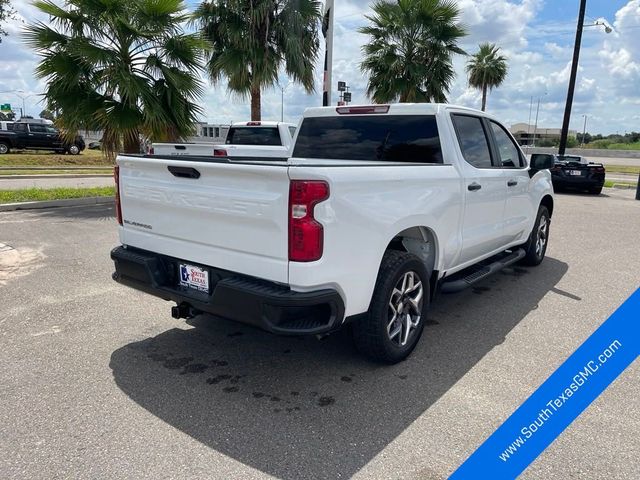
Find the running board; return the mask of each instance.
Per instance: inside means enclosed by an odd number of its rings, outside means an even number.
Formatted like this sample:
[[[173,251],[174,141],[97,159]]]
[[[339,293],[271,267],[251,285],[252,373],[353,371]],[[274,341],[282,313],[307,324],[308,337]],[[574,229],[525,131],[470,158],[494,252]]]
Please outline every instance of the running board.
[[[441,286],[441,293],[454,293],[462,290],[478,282],[491,275],[516,262],[523,258],[526,254],[524,249],[520,248],[510,253],[506,253],[499,259],[488,264],[469,268],[473,270],[464,276],[454,274],[452,279],[448,281],[445,279]]]

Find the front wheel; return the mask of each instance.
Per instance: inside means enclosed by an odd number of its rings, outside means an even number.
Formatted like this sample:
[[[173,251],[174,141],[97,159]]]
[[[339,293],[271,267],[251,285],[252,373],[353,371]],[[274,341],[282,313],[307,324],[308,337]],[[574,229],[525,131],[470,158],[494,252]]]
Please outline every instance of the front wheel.
[[[6,154],[10,152],[10,148],[8,144],[4,142],[0,142],[0,154]]]
[[[535,266],[541,263],[545,256],[549,237],[550,218],[547,207],[540,205],[534,226],[527,243],[523,245],[526,254],[522,261],[523,264],[531,266]]]
[[[354,324],[353,329],[356,347],[361,353],[374,360],[392,364],[404,360],[414,349],[422,333],[430,294],[428,272],[423,262],[415,255],[404,252],[389,250],[384,254],[378,275],[368,315]]]
[[[68,147],[68,152],[73,155],[78,155],[80,152],[80,148],[76,145],[75,144]]]

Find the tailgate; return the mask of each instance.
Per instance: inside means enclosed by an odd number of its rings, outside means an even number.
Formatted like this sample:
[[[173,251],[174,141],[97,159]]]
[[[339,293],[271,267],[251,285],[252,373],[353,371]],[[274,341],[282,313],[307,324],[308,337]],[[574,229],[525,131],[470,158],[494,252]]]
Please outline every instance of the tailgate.
[[[288,281],[288,226],[287,219],[289,180],[286,162],[259,164],[230,163],[226,160],[119,156],[117,162],[120,167],[120,194],[122,209],[123,225],[120,229],[120,239],[123,244],[189,261],[284,283]]]

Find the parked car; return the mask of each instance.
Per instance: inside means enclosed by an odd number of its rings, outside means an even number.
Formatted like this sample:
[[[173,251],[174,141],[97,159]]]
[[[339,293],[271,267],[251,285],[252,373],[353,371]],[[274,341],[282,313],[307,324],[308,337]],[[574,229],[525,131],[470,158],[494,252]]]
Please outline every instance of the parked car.
[[[568,189],[581,190],[585,190],[594,194],[600,194],[604,185],[605,177],[605,166],[600,163],[590,162],[583,156],[571,155],[532,154],[532,159],[535,157],[539,159],[545,156],[552,158],[554,166],[551,168],[551,172],[553,185],[556,190]]]
[[[224,144],[200,143],[153,143],[151,153],[157,155],[185,155],[212,156],[236,158],[268,157],[277,158],[284,158],[288,157],[297,125],[281,122],[268,122],[254,121],[252,122],[240,122],[232,124],[229,130]]]
[[[351,323],[357,348],[373,359],[393,363],[406,358],[420,339],[429,305],[438,292],[456,292],[516,262],[535,266],[544,260],[554,206],[549,157],[534,158],[529,164],[509,131],[496,119],[483,112],[450,104],[410,104],[313,108],[305,110],[290,159],[239,161],[227,158],[119,155],[115,169],[120,246],[111,251],[117,282],[176,303],[171,312],[175,318],[187,318],[205,312],[256,326],[274,333],[292,335],[325,335]]]
[[[49,124],[38,121],[41,119],[31,119],[28,121],[22,121],[14,122],[12,130],[6,131],[0,131],[0,154],[4,154],[9,153],[12,149],[19,150],[25,149],[36,150],[50,150],[61,153],[67,152],[74,155],[79,154],[85,147],[85,143],[83,137],[78,134],[73,142],[69,142],[65,141],[56,128]]]

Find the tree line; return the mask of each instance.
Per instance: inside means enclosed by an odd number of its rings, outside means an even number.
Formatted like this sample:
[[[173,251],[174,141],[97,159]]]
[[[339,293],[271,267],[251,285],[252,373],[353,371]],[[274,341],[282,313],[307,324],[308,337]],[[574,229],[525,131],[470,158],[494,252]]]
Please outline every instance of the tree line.
[[[321,2],[314,0],[212,0],[203,2],[190,14],[182,0],[68,0],[61,6],[50,0],[37,0],[34,4],[50,21],[30,23],[25,29],[24,40],[41,57],[34,74],[47,81],[44,96],[48,110],[56,112],[56,125],[69,132],[85,129],[104,131],[103,148],[111,158],[117,151],[136,152],[141,134],[156,141],[173,141],[190,136],[196,121],[203,111],[200,101],[206,88],[200,75],[203,70],[212,84],[223,84],[234,94],[250,99],[252,120],[261,120],[261,93],[277,84],[279,73],[283,72],[310,93],[314,93],[314,72],[320,49],[318,29],[321,21]],[[366,94],[374,102],[445,102],[455,75],[452,60],[454,55],[468,55],[458,44],[468,31],[459,21],[459,10],[455,2],[448,0],[377,0],[372,6],[367,25],[358,30],[369,38],[362,50],[361,70],[368,76]],[[507,74],[507,62],[494,44],[481,44],[478,51],[470,57],[466,67],[469,85],[482,91],[482,110],[486,105],[487,91],[502,84]]]

